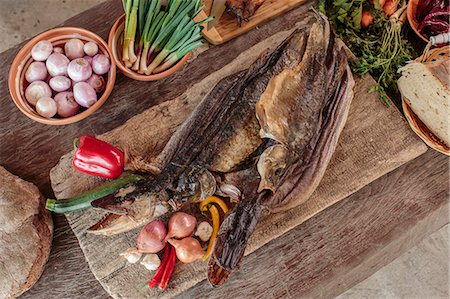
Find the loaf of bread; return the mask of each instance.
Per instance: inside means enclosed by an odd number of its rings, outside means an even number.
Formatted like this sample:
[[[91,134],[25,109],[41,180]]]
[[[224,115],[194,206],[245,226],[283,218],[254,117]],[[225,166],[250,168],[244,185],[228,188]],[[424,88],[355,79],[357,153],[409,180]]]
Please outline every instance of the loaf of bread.
[[[15,298],[30,288],[38,279],[42,273],[45,264],[49,255],[51,245],[53,228],[51,216],[44,206],[44,200],[37,187],[30,183],[24,181],[8,172],[2,167],[0,167],[0,287],[0,298]]]
[[[398,82],[398,86],[401,93],[405,98],[410,108],[427,127],[432,132],[447,145],[450,146],[450,59],[437,61],[420,63],[421,62],[412,62],[400,69],[402,75]]]

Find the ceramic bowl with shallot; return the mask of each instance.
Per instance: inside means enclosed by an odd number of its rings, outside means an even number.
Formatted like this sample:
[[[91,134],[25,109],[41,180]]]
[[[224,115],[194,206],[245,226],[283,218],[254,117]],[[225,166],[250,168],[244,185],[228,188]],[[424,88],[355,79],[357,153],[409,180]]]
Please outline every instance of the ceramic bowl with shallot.
[[[73,123],[85,118],[100,108],[111,93],[116,78],[115,63],[111,58],[111,54],[105,42],[97,35],[85,29],[70,27],[63,27],[50,30],[39,35],[28,42],[19,52],[12,63],[9,75],[9,90],[15,104],[26,116],[38,122],[53,125],[63,125]]]

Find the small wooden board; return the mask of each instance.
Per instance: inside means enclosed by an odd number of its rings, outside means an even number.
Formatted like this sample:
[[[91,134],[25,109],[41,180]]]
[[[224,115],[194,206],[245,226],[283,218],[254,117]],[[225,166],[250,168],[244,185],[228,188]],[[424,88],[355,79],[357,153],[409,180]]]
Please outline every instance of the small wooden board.
[[[411,131],[397,109],[383,105],[376,94],[369,94],[368,89],[375,82],[368,76],[363,78],[356,78],[355,97],[352,104],[348,121],[339,141],[338,147],[323,179],[316,191],[307,202],[285,213],[273,214],[262,220],[249,242],[246,254],[250,253],[283,234],[381,176],[425,152],[427,148]],[[150,291],[141,287],[152,275],[139,264],[132,265],[118,257],[119,253],[134,245],[138,229],[127,233],[111,237],[87,235],[84,231],[99,219],[104,213],[94,210],[89,210],[84,212],[68,214],[67,219],[77,238],[93,273],[110,295],[116,298],[131,298],[172,297],[184,291],[206,278],[207,268],[205,263],[198,262],[188,265],[178,264],[168,290],[162,294],[155,290]],[[219,80],[226,76],[246,68],[267,48],[273,48],[293,31],[289,30],[278,32],[241,53],[227,65],[211,74],[185,91],[182,95],[174,99],[155,106],[132,118],[123,125],[99,137],[105,140],[139,155],[147,154],[146,158],[150,160],[154,158],[177,128],[201,100]],[[98,179],[75,172],[70,164],[74,153],[69,153],[61,158],[60,163],[51,170],[51,180],[55,195],[59,198],[71,197],[100,183]],[[206,63],[200,60],[191,63]]]
[[[259,7],[255,14],[246,21],[242,22],[240,28],[236,23],[236,21],[225,12],[215,26],[208,31],[206,27],[202,32],[206,40],[212,44],[217,45],[228,41],[246,32],[251,30],[259,25],[288,11],[304,3],[306,0],[266,0],[261,7]],[[197,16],[198,21],[208,17],[214,0],[204,0],[205,9]]]

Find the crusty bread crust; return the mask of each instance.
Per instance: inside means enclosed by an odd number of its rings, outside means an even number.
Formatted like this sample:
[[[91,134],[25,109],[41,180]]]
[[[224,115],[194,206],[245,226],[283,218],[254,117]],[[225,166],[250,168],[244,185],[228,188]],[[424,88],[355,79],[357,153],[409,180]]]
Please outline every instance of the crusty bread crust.
[[[26,291],[38,280],[42,273],[49,256],[52,239],[53,225],[51,215],[44,207],[44,199],[37,187],[30,183],[24,181],[8,172],[4,168],[0,167],[0,253],[0,282],[2,285],[0,292],[0,298],[16,298]]]

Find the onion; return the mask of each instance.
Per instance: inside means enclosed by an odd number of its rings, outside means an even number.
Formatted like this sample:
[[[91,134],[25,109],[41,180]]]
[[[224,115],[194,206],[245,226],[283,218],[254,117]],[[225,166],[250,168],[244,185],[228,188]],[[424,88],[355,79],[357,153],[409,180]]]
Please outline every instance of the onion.
[[[46,79],[48,74],[47,69],[44,62],[36,61],[31,63],[27,70],[25,74],[25,79],[30,83],[36,81],[42,81]]]
[[[52,92],[48,84],[42,81],[33,81],[27,88],[25,92],[25,97],[30,104],[35,105],[40,98],[45,97],[51,97],[52,93]]]
[[[57,94],[54,98],[55,101],[57,105],[57,114],[61,116],[62,117],[69,117],[75,115],[79,112],[80,107],[79,105],[75,100],[74,96],[72,92],[62,92]]]
[[[92,68],[95,74],[102,75],[107,73],[110,69],[110,62],[107,56],[103,54],[98,54],[96,55],[95,55],[92,61]]]
[[[188,237],[181,240],[171,239],[168,240],[169,243],[175,247],[176,253],[177,258],[182,262],[186,264],[194,262],[196,260],[201,259],[204,255],[202,248],[198,240],[192,237]]]
[[[89,56],[93,56],[97,54],[98,52],[98,45],[96,43],[92,42],[85,43],[83,49],[85,54]]]
[[[84,81],[88,79],[92,74],[92,70],[91,66],[88,61],[87,61],[83,58],[78,58],[71,61],[68,66],[67,72],[69,77],[76,82]]]
[[[84,44],[81,40],[77,39],[69,39],[71,40],[67,41],[64,47],[65,53],[67,57],[71,60],[78,58],[80,58],[84,56],[84,49],[83,51]]]
[[[89,64],[93,64],[92,63],[93,58],[91,56],[87,56],[87,55],[83,57]]]
[[[31,51],[32,58],[36,61],[44,61],[49,57],[52,52],[53,48],[52,43],[46,40],[43,40],[38,42],[38,43],[34,45]]]
[[[74,97],[77,103],[82,106],[88,108],[97,102],[97,95],[95,91],[88,83],[84,82],[77,82],[73,87],[73,89]]]
[[[140,232],[137,238],[137,248],[139,252],[144,253],[156,253],[162,250],[165,246],[165,241],[164,239],[167,233],[166,228],[163,221],[159,220],[153,220],[143,227]]]
[[[67,71],[68,65],[70,61],[69,60],[65,55],[57,53],[52,53],[48,58],[46,62],[46,66],[49,74],[52,76],[54,76],[67,75]]]
[[[57,92],[62,92],[68,90],[71,86],[71,80],[68,78],[64,76],[55,76],[49,80],[49,84],[52,89]]]
[[[187,214],[183,212],[177,212],[172,215],[169,221],[168,226],[168,233],[166,237],[166,240],[170,238],[176,238],[181,239],[190,236],[194,231],[196,227],[197,222],[195,217],[191,215]]]
[[[53,117],[57,112],[57,106],[55,101],[50,97],[42,97],[37,101],[36,105],[36,109],[37,113],[44,117],[49,118]]]
[[[102,92],[105,88],[105,81],[102,76],[99,76],[95,74],[92,74],[92,75],[86,82],[98,93]]]
[[[54,47],[53,50],[54,53],[64,54],[64,52],[63,48],[59,47]]]

